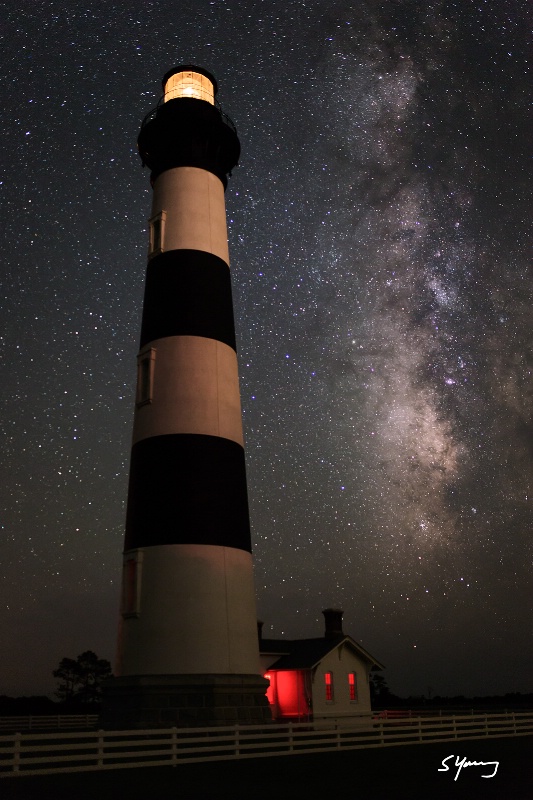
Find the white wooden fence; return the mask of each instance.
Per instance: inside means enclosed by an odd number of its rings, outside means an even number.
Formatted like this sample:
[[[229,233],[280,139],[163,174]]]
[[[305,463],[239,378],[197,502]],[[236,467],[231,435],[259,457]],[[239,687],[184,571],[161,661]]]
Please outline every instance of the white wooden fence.
[[[47,730],[78,730],[96,728],[99,718],[99,714],[85,714],[71,715],[36,715],[14,716],[6,716],[0,717],[0,732],[42,731]]]
[[[182,763],[288,755],[411,744],[445,742],[463,739],[533,735],[533,711],[461,716],[442,716],[396,720],[375,720],[363,725],[349,727],[345,724],[327,728],[305,723],[274,724],[267,726],[234,726],[211,728],[159,729],[136,731],[92,731],[57,733],[19,733],[0,736],[0,777],[103,770],[148,766],[175,766]]]

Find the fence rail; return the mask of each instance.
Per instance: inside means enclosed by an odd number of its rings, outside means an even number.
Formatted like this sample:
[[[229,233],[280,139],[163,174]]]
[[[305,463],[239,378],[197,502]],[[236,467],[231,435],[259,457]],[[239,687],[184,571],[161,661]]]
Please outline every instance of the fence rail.
[[[86,731],[59,733],[19,733],[0,736],[0,776],[40,775],[61,772],[76,772],[149,766],[175,766],[180,763],[290,755],[314,752],[325,752],[468,739],[533,735],[533,711],[459,716],[442,716],[370,721],[366,725],[321,727],[306,723],[275,724],[268,726],[234,726],[211,728],[162,729],[126,731]]]
[[[54,715],[16,715],[0,716],[0,733],[10,733],[28,731],[67,730],[80,730],[97,729],[99,725],[99,714],[56,714]],[[372,715],[372,719],[393,719],[419,717],[449,716],[458,715],[491,714],[495,713],[494,708],[482,709],[463,708],[429,709],[394,708],[385,710],[375,710]],[[333,716],[327,724],[331,727],[341,721]],[[508,713],[516,709],[501,708],[497,713]]]
[[[44,715],[6,716],[0,717],[0,732],[44,731],[45,730],[75,730],[96,728],[98,723],[99,718],[99,714],[81,714],[75,715],[72,714],[68,715]]]

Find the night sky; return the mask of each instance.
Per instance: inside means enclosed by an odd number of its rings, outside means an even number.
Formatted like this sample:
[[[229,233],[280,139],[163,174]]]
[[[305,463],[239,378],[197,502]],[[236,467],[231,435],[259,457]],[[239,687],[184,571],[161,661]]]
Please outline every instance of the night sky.
[[[129,457],[151,190],[135,147],[141,120],[160,98],[162,74],[177,64],[193,63],[212,71],[219,83],[219,100],[238,128],[243,155],[226,192],[259,614],[268,637],[320,636],[323,607],[343,607],[345,630],[386,665],[387,684],[396,694],[483,694],[532,691],[533,365],[531,234],[530,30],[533,12],[527,0],[358,0],[350,3],[337,0],[173,0],[124,2],[12,0],[1,3],[1,383],[0,694],[54,693],[52,671],[61,659],[92,649],[102,658],[114,659]]]

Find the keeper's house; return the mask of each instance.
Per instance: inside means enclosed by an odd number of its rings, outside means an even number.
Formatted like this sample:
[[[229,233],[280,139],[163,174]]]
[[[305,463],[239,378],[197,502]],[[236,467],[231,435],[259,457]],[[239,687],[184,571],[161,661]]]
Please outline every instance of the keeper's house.
[[[325,632],[323,637],[297,640],[273,639],[263,639],[261,633],[262,623],[259,623],[259,639],[262,674],[271,682],[267,693],[274,721],[304,721],[326,719],[351,721],[355,718],[367,718],[371,713],[369,678],[372,669],[384,669],[383,665],[342,630],[342,611],[337,609],[327,609],[322,612],[325,618]]]

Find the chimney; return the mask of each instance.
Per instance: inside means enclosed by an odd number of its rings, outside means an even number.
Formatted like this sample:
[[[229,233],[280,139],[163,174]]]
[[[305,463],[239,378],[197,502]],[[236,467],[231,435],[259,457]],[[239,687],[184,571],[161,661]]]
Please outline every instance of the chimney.
[[[335,638],[343,635],[342,622],[343,610],[339,609],[328,608],[322,611],[325,619],[325,638]]]

